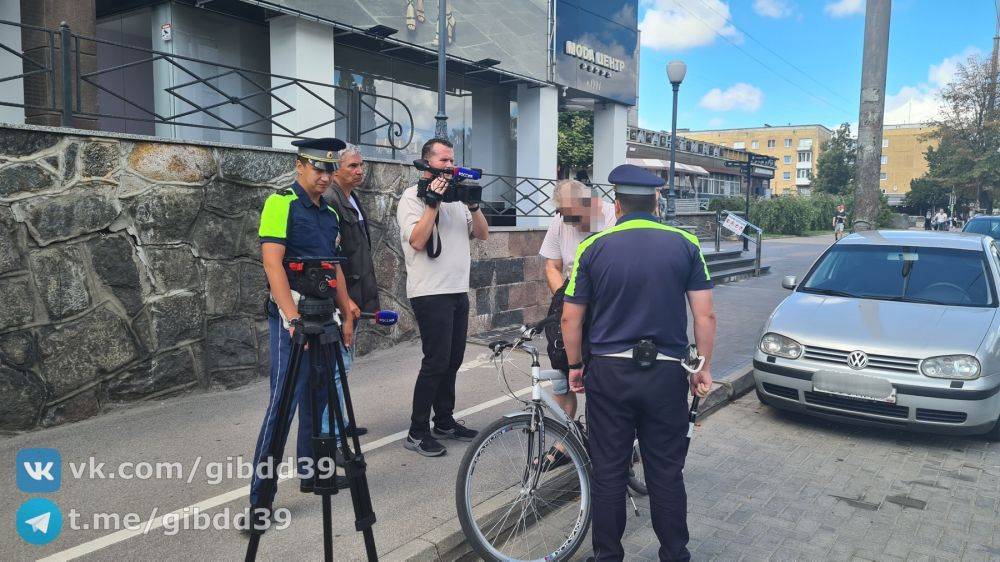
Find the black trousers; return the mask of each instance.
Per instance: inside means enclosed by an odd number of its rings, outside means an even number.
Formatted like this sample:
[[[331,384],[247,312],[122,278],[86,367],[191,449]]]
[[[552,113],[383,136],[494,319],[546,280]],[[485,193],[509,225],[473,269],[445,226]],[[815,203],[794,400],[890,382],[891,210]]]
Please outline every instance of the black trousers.
[[[687,404],[688,386],[686,374],[678,362],[658,361],[649,370],[639,370],[630,359],[594,356],[588,365],[585,377],[587,421],[592,468],[593,524],[592,529],[593,549],[597,560],[623,560],[625,555],[621,542],[626,524],[626,491],[629,461],[634,438],[638,434],[646,482],[650,496],[651,519],[654,531],[660,543],[659,560],[690,560],[690,554],[686,548],[689,538],[686,520],[687,504],[682,472],[687,451],[688,408]]]
[[[423,358],[414,389],[410,431],[414,436],[425,435],[430,431],[430,415],[433,407],[435,425],[447,427],[454,425],[455,389],[457,372],[463,361],[465,351],[468,326],[469,302],[467,293],[418,297],[410,299],[421,337]]]

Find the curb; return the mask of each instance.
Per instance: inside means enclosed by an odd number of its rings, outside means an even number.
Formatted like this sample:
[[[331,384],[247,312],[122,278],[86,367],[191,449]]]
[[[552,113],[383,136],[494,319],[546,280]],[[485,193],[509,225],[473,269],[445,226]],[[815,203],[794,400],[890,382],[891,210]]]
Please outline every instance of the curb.
[[[452,562],[469,556],[473,553],[467,544],[457,515],[438,526],[383,555],[381,559],[388,561],[433,561]],[[731,402],[752,390],[754,386],[752,362],[747,362],[729,371],[713,382],[713,388],[702,402],[699,409],[698,420],[702,420]]]

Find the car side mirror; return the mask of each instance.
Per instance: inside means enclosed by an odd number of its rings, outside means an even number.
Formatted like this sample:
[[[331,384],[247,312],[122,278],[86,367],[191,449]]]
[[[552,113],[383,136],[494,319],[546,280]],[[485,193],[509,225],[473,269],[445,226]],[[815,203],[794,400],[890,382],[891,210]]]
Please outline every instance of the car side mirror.
[[[782,278],[781,285],[784,289],[793,290],[797,287],[797,280],[796,276],[789,275]]]

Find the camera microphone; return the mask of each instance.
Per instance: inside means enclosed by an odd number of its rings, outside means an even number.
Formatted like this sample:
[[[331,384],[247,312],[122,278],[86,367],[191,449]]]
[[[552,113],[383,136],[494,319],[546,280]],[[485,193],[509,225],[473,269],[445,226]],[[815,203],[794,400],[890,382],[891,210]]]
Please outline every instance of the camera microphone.
[[[399,316],[396,311],[386,310],[380,310],[373,313],[361,312],[361,318],[373,319],[378,325],[391,326],[397,323]]]
[[[455,177],[471,180],[479,180],[482,176],[482,170],[475,168],[468,168],[457,166],[444,169]]]

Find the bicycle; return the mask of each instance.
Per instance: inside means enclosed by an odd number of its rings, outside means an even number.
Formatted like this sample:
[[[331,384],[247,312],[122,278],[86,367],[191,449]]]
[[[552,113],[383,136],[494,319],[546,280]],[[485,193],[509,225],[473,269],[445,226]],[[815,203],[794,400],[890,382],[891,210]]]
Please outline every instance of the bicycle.
[[[509,396],[525,405],[525,410],[507,414],[484,429],[468,448],[460,464],[456,487],[456,507],[464,534],[477,554],[485,560],[567,560],[578,550],[586,536],[591,521],[590,464],[584,423],[570,419],[540,383],[565,376],[558,370],[541,370],[538,349],[528,344],[548,323],[557,320],[550,317],[531,327],[523,327],[515,342],[497,341],[489,345],[498,377]],[[512,354],[520,349],[531,356],[531,400],[522,399],[511,389],[505,369]],[[637,439],[633,447],[629,488],[641,495],[646,494]],[[565,464],[550,462],[557,444],[561,450]],[[698,400],[696,396],[689,414],[691,429],[697,412]],[[639,513],[633,499],[633,509]]]

